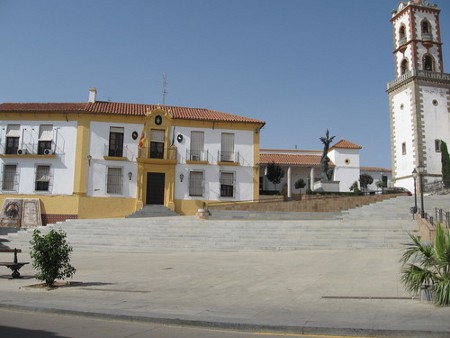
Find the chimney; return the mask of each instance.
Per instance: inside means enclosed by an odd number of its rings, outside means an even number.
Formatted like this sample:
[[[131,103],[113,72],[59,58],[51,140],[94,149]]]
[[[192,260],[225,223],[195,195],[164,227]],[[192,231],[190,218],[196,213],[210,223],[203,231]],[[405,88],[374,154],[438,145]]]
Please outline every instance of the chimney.
[[[97,91],[95,87],[90,87],[89,90],[89,103],[95,103],[96,101],[96,97]]]

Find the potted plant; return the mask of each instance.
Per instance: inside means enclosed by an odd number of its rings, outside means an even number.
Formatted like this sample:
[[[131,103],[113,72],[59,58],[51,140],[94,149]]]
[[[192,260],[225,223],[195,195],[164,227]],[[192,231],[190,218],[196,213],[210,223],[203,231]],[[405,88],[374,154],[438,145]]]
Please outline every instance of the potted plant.
[[[206,202],[202,202],[202,208],[198,208],[197,213],[197,217],[203,219],[208,219],[210,214],[209,210]]]
[[[416,294],[420,292],[424,293],[425,298],[431,298],[434,304],[442,306],[446,306],[450,305],[450,235],[448,231],[443,229],[441,225],[437,223],[436,230],[436,237],[434,243],[421,241],[419,236],[410,235],[412,243],[406,244],[406,248],[400,260],[402,264],[401,281],[407,290]]]

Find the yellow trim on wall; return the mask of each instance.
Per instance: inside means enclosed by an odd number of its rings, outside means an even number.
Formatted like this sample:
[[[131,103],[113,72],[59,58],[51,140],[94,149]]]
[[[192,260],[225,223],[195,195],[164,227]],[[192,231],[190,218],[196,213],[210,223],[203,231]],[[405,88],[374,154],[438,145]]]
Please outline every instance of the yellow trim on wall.
[[[73,189],[73,193],[81,196],[86,195],[87,189],[88,166],[89,166],[88,160],[89,150],[90,121],[86,119],[80,119],[78,122],[77,130],[76,151],[74,177],[74,185]]]

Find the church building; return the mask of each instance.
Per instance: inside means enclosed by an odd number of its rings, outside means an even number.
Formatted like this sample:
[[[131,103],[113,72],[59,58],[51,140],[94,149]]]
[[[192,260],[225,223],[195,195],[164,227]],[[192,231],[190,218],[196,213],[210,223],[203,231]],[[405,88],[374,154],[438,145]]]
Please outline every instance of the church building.
[[[394,186],[403,187],[413,191],[414,186],[413,170],[423,169],[424,183],[431,183],[442,180],[441,157],[441,142],[443,141],[450,145],[450,74],[444,73],[444,66],[442,52],[442,41],[439,18],[440,12],[438,6],[425,0],[401,1],[397,10],[393,11],[391,21],[393,27],[395,79],[387,84],[387,91],[389,98],[391,133],[392,175]]]

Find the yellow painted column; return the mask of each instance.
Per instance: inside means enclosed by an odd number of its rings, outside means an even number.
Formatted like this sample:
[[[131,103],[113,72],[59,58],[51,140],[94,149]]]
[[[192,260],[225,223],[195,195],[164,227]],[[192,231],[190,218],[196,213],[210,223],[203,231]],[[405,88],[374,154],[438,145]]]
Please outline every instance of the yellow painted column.
[[[76,149],[75,167],[74,176],[74,186],[73,190],[75,195],[86,196],[87,188],[88,169],[89,163],[88,164],[89,147],[90,125],[90,120],[81,118],[83,119],[78,120],[77,130]]]

